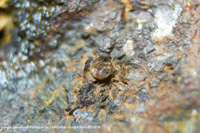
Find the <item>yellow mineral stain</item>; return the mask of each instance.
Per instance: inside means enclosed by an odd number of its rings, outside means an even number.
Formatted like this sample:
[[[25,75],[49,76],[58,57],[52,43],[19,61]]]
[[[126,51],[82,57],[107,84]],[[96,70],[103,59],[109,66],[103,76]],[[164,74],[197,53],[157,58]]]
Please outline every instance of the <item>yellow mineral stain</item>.
[[[0,0],[0,7],[2,7],[5,3],[7,0]]]
[[[3,12],[0,12],[0,42],[1,46],[3,46],[9,43],[11,38],[11,34],[10,31],[13,27],[14,26],[13,24],[12,17],[9,15]]]
[[[45,107],[49,106],[58,96],[64,89],[64,87],[60,88],[59,88],[54,91],[49,99],[46,100],[44,104]],[[42,106],[42,108],[43,108],[43,107]]]
[[[128,16],[129,12],[132,8],[132,2],[131,4],[130,0],[121,0],[121,2],[125,5],[124,12],[124,16],[125,20],[127,20],[131,18]]]

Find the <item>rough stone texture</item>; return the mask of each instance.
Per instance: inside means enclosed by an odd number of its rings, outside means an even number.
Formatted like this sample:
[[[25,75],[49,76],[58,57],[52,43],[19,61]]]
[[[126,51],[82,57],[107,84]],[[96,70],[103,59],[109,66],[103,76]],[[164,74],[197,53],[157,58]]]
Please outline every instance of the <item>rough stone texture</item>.
[[[200,43],[199,39],[200,33],[200,2],[197,0],[186,1],[176,0],[101,0],[37,0],[3,0],[0,5],[0,52],[0,131],[5,132],[81,132],[103,132],[107,131],[120,132],[200,132],[200,104],[199,100],[200,92]],[[108,79],[100,81],[92,77],[89,67],[92,60],[102,55],[109,56],[115,69],[113,73]]]

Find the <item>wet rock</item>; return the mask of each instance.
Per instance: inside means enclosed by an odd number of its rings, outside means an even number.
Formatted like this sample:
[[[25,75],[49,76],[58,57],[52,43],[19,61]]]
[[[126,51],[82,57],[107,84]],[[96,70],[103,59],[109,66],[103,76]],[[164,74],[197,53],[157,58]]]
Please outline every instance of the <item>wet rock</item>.
[[[72,59],[73,58],[77,58],[78,57],[84,53],[85,53],[85,50],[82,48],[77,49],[74,53],[73,51],[71,54]]]
[[[116,58],[120,60],[127,55],[123,52],[119,50],[115,49],[113,49],[111,55],[111,57]]]
[[[72,109],[71,110],[69,113],[69,115],[73,115],[75,111],[79,108],[79,107],[79,106]]]
[[[174,54],[170,53],[172,54],[168,53],[165,53],[165,54],[158,56],[150,61],[148,64],[149,70],[151,71],[155,71],[159,72],[163,71],[164,67],[163,63],[164,64],[167,64],[168,63],[176,65],[177,64],[179,60],[178,57],[174,56]]]
[[[151,22],[153,19],[153,17],[151,13],[149,12],[144,11],[140,10],[137,10],[133,12],[129,12],[129,17],[130,15],[131,19],[136,19],[136,21],[138,24],[147,23]]]
[[[130,57],[134,55],[136,53],[132,50],[134,49],[134,44],[132,43],[134,43],[132,39],[131,39],[127,40],[127,41],[123,47],[123,50],[125,54],[126,52],[126,56]]]
[[[68,92],[66,96],[66,99],[69,106],[74,103],[75,103],[75,97],[74,96],[69,93],[71,92]]]
[[[0,71],[0,84],[1,88],[5,88],[6,86],[7,79],[6,78],[6,73],[4,71]]]
[[[55,76],[55,78],[53,82],[54,86],[57,88],[61,87],[63,85],[65,85],[63,84],[67,81],[69,81],[69,82],[73,80],[73,73],[56,73]]]
[[[129,80],[134,81],[132,82],[137,82],[145,79],[146,77],[146,76],[145,72],[143,72],[135,70],[136,71],[129,71],[131,72],[127,75],[126,79]]]
[[[107,0],[109,1],[102,1],[100,5],[101,6],[97,6],[95,11],[92,13],[91,13],[89,18],[91,19],[91,23],[93,23],[93,27],[99,31],[113,30],[115,26],[115,25],[119,25],[122,18],[121,19],[122,12],[123,11],[119,9],[122,9],[122,5],[121,7],[118,3],[111,0]],[[117,14],[117,16],[112,15],[114,14]],[[95,18],[92,16],[96,16]],[[117,29],[119,28],[121,27],[117,27]],[[112,23],[114,24],[109,24]]]
[[[144,103],[140,103],[132,112],[133,113],[144,113],[146,111],[145,108],[145,104]]]
[[[151,87],[150,86],[151,89],[159,86],[160,80],[156,78],[154,78],[150,81]]]
[[[77,103],[84,106],[87,105],[85,106],[90,105],[91,105],[95,103],[95,102],[99,100],[95,98],[90,96],[81,96],[80,95],[79,100]]]
[[[93,124],[92,120],[93,122],[93,116],[91,112],[84,111],[80,111],[79,109],[73,112],[73,116],[75,117],[75,123],[79,123],[80,125],[85,126],[83,125]]]
[[[143,89],[142,89],[136,93],[136,96],[137,98],[140,103],[144,102],[144,103],[148,101],[149,99],[150,101],[151,96],[146,90],[144,87]]]
[[[82,86],[79,92],[83,95],[86,95],[92,93],[94,91],[95,87],[93,84],[88,84],[83,86]]]
[[[128,90],[127,89],[125,86],[119,83],[115,83],[115,84],[119,90],[124,91]]]
[[[175,5],[174,6],[174,10],[173,7],[168,6],[164,5],[165,6],[159,6],[155,11],[155,18],[154,20],[157,24],[158,28],[152,32],[151,37],[152,41],[160,41],[164,39],[164,37],[173,37],[173,33],[172,32],[173,28],[175,25],[176,21],[182,10],[181,6],[177,4]]]
[[[63,118],[58,122],[57,127],[59,128],[55,129],[56,132],[61,131],[64,129],[58,127],[65,127],[66,120],[67,119]]]
[[[121,102],[119,100],[115,100],[113,101],[109,101],[109,108],[108,106],[109,112],[110,114],[117,113],[118,110],[121,105]]]
[[[146,54],[154,51],[155,49],[152,43],[151,45],[149,45],[143,49],[145,55]]]
[[[102,1],[75,0],[71,1],[62,0],[48,1],[43,0],[35,1],[8,0],[4,6],[0,6],[1,10],[7,10],[11,15],[16,27],[13,33],[11,44],[0,49],[0,106],[1,110],[0,117],[0,125],[7,126],[49,126],[53,125],[69,127],[69,126],[102,125],[101,128],[95,128],[95,131],[103,132],[101,129],[113,132],[179,132],[183,131],[188,132],[198,132],[199,109],[199,65],[198,61],[199,57],[199,2],[194,1],[184,2],[169,0],[163,0],[159,1],[151,0],[141,1],[137,0],[131,1],[126,0],[116,1],[114,0]],[[109,56],[112,63],[116,70],[108,82],[99,82],[92,80],[88,72],[92,59],[102,54],[105,54]],[[53,132],[55,131],[66,132],[66,129],[62,130],[46,128],[44,129],[14,129],[11,131],[22,132]],[[70,132],[90,132],[89,129],[67,129]],[[5,33],[0,30],[0,34]]]
[[[98,41],[97,42],[99,45],[99,49],[102,51],[107,52],[111,52],[112,49],[114,44],[114,40],[113,40],[110,38],[106,37],[106,39],[103,35],[103,37],[98,38],[100,39],[94,39]]]
[[[108,97],[108,95],[106,95],[102,97],[100,101],[101,102],[105,102]]]
[[[102,109],[101,109],[98,114],[97,119],[98,117],[98,122],[99,120],[101,124],[102,123],[105,122],[107,117],[107,113],[106,110]]]

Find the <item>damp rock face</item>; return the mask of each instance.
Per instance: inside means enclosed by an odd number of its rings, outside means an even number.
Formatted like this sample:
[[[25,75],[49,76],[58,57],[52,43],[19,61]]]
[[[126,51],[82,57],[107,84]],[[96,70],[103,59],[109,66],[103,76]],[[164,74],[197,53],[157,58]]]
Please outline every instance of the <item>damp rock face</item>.
[[[199,98],[200,94],[200,69],[199,59],[200,57],[199,22],[200,5],[199,1],[182,1],[168,0],[164,1],[150,0],[141,1],[137,0],[54,0],[22,0],[1,0],[0,5],[0,108],[0,118],[1,131],[10,132],[53,132],[57,131],[66,132],[90,132],[94,131],[101,132],[182,132],[199,132],[200,116],[199,114],[200,106]],[[39,127],[34,129],[30,128],[5,128],[10,126],[21,127]]]

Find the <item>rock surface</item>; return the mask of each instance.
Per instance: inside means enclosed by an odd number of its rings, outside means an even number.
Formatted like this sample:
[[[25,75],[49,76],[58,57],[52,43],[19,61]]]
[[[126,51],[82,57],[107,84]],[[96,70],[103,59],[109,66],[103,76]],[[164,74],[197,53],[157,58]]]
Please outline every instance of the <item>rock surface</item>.
[[[186,1],[174,0],[147,0],[143,1],[137,0],[40,0],[3,0],[0,5],[0,52],[0,131],[5,132],[64,132],[68,131],[75,132],[106,132],[104,131],[120,132],[200,132],[200,103],[199,99],[200,93],[200,43],[199,39],[200,33],[200,2],[197,0]],[[103,56],[109,56],[114,68],[113,74],[108,79],[100,81],[93,78],[89,70],[91,60]]]

